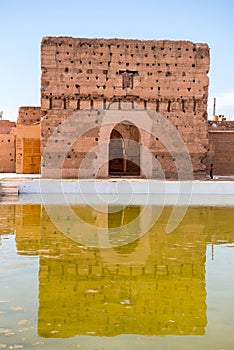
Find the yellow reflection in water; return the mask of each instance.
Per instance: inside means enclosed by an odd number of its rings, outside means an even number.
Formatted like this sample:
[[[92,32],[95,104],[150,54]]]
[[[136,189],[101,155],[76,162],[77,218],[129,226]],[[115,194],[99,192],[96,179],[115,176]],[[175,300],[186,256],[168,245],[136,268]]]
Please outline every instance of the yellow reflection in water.
[[[38,334],[44,337],[69,337],[77,335],[85,335],[112,336],[120,334],[169,335],[204,335],[207,323],[206,308],[205,260],[207,242],[218,243],[224,240],[234,242],[233,220],[234,208],[205,208],[199,207],[189,208],[184,219],[176,230],[170,234],[164,233],[172,208],[166,207],[157,223],[144,236],[130,244],[110,249],[89,248],[81,245],[62,234],[50,220],[44,208],[39,205],[18,205],[8,207],[14,219],[2,222],[0,233],[5,233],[7,225],[16,231],[17,250],[22,254],[35,254],[40,256],[39,289]],[[94,209],[83,206],[77,206],[72,209],[85,220],[97,226],[106,225],[109,229],[133,221],[141,211],[141,207],[136,206],[118,210],[110,210],[106,213],[101,213]],[[63,219],[63,206],[55,208]],[[68,217],[68,221],[73,219]]]

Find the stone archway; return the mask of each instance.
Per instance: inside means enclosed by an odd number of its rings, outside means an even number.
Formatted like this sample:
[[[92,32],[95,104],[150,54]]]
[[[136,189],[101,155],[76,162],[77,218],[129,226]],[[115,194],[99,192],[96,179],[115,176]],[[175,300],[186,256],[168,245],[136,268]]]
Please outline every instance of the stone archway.
[[[109,148],[109,176],[140,176],[140,142],[139,144],[140,134],[138,128],[133,124],[127,121],[123,121],[115,126],[112,130],[110,137]]]

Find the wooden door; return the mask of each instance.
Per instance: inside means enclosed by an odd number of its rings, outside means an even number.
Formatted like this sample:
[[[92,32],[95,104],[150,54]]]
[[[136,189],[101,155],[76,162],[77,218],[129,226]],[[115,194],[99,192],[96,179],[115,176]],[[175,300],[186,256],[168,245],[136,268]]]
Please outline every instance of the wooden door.
[[[28,174],[36,174],[40,173],[41,154],[40,149],[40,139],[24,139],[24,156],[23,173]]]

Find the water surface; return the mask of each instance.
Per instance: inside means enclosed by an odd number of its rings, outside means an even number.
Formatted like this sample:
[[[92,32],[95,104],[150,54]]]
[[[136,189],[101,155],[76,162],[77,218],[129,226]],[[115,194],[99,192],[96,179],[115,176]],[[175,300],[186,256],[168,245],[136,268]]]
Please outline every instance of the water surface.
[[[145,217],[141,218],[142,206],[136,205],[124,208],[117,206],[109,206],[106,212],[102,208],[79,205],[72,205],[70,217],[63,206],[53,205],[49,209],[42,205],[0,204],[0,348],[13,349],[78,349],[92,350],[143,349],[192,349],[220,349],[230,350],[234,348],[233,324],[234,304],[234,207],[189,207],[184,218],[178,227],[170,234],[166,233],[167,223],[173,208],[167,207],[157,212],[157,207],[149,206],[147,210],[148,216],[158,212],[158,218],[153,226],[146,232],[142,233],[145,228]],[[98,235],[103,234],[104,227],[106,236],[111,244],[111,248],[99,248],[96,243],[101,241]],[[93,246],[84,245],[83,237],[89,235],[87,227],[94,227],[96,231],[89,238]],[[51,211],[65,231],[61,232],[49,216]],[[82,232],[82,225],[77,226],[74,220],[74,214],[85,223]],[[132,222],[131,232],[127,229]]]

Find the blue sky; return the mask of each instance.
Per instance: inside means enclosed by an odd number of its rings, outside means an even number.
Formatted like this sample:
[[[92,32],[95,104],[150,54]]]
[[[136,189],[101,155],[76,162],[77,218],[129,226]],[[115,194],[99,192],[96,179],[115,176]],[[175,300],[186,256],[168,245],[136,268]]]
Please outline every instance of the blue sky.
[[[134,0],[125,1],[89,0],[84,1],[76,0],[42,0],[38,1],[26,0],[0,0],[0,49],[0,109],[3,113],[4,119],[16,120],[19,106],[40,106],[40,43],[43,36],[60,36],[118,38],[157,39],[187,40],[208,43],[211,51],[210,83],[209,92],[210,100],[208,112],[212,113],[213,96],[217,99],[216,113],[230,117],[234,117],[234,0],[198,0],[194,1],[186,0],[146,0],[142,1]]]

